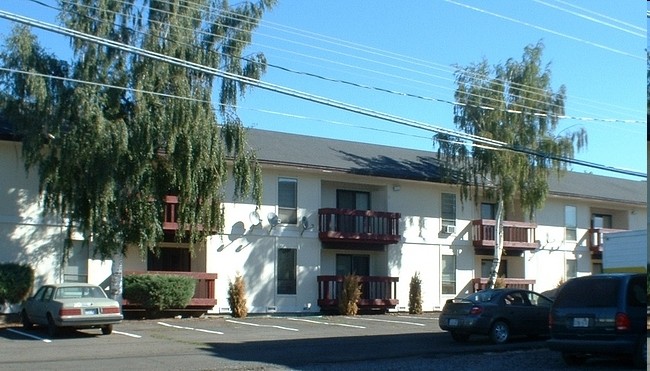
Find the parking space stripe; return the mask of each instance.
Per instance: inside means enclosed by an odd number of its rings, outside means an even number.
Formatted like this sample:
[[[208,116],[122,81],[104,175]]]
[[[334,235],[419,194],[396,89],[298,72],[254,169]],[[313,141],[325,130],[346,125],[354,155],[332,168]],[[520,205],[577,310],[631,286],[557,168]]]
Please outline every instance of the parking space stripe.
[[[52,340],[44,338],[39,337],[31,334],[16,330],[8,328],[7,331],[11,332],[28,337],[38,340],[40,340],[47,343],[51,343],[53,341]]]
[[[421,326],[423,327],[427,325],[420,323],[404,321],[387,320],[377,319],[365,318],[357,317],[345,317],[345,318],[358,320],[371,321],[381,322],[390,323],[404,324],[417,326]]]
[[[298,329],[280,326],[274,325],[263,325],[252,323],[245,322],[232,320],[226,320],[226,322],[251,326],[258,327],[276,328],[278,329],[290,331],[295,331],[295,332],[299,331]]]
[[[134,334],[118,331],[114,330],[113,332],[114,334],[118,334],[135,338],[140,338],[143,336]]]
[[[174,325],[163,322],[157,322],[157,324],[164,326],[178,329],[182,329],[186,330],[203,332],[222,335],[225,334],[222,332],[210,330],[198,329],[190,327]]]
[[[311,320],[299,318],[287,318],[288,320],[299,321],[316,324],[328,325],[337,326],[347,327],[354,328],[363,329],[367,328],[365,326],[351,325],[352,324],[336,323],[326,322]]]

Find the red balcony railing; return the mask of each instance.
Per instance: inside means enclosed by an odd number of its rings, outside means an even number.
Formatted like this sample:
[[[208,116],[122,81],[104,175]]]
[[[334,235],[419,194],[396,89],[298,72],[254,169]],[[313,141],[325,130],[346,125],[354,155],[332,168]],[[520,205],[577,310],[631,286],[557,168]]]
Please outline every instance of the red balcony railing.
[[[178,224],[177,220],[178,216],[177,212],[178,204],[178,197],[176,196],[168,195],[163,198],[164,203],[164,207],[163,224],[162,226],[164,231],[178,231]]]
[[[357,303],[360,310],[385,310],[393,308],[398,304],[397,295],[397,283],[400,277],[374,276],[359,276],[361,287],[361,297]],[[343,286],[344,276],[317,276],[319,290],[318,303],[322,311],[334,311],[338,310],[338,300]]]
[[[396,213],[365,210],[341,209],[330,208],[319,209],[319,239],[323,242],[369,243],[372,244],[393,244],[399,242],[401,238],[399,231],[399,224],[400,214]]]
[[[199,272],[164,271],[147,271],[141,272],[132,271],[130,272],[124,272],[124,276],[133,275],[153,274],[164,275],[169,275],[186,276],[194,278],[197,280],[194,295],[186,308],[193,309],[210,308],[216,305],[217,301],[215,297],[215,282],[217,278],[218,274]],[[137,306],[137,303],[131,303],[125,302],[124,305]]]
[[[592,254],[592,257],[598,258],[602,258],[602,254],[604,246],[604,235],[608,233],[624,231],[620,229],[596,228],[590,228],[588,231],[588,247]]]
[[[504,283],[506,288],[514,288],[530,290],[534,290],[534,285],[537,281],[533,279],[511,278],[503,278]],[[472,280],[474,291],[475,292],[486,289],[488,278],[474,278]]]
[[[503,221],[504,231],[504,249],[514,251],[532,250],[536,249],[540,245],[536,241],[535,234],[536,224],[532,223],[509,221]],[[472,231],[473,245],[476,250],[493,250],[495,246],[496,232],[496,221],[487,219],[472,220]]]

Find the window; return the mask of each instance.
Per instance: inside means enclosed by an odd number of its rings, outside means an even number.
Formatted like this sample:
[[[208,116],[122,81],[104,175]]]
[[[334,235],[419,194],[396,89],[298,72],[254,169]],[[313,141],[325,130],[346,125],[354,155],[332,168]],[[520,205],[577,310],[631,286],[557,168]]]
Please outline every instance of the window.
[[[278,249],[277,268],[277,294],[284,295],[296,295],[296,277],[297,255],[297,249]]]
[[[596,263],[592,263],[592,274],[599,274],[603,273],[603,270],[602,263],[598,262],[594,262]]]
[[[493,260],[491,259],[482,259],[481,262],[481,277],[485,278],[489,277],[492,266]],[[497,274],[498,277],[507,277],[507,260],[502,259],[500,263],[499,270]]]
[[[612,215],[604,214],[598,214],[594,213],[593,215],[592,213],[591,227],[594,228],[598,228],[611,229],[612,227]]]
[[[565,240],[570,241],[577,241],[577,210],[575,206],[570,206],[568,204],[565,208]]]
[[[492,203],[481,203],[480,209],[481,215],[481,219],[495,220],[496,218],[496,204]]]
[[[456,195],[449,193],[442,193],[441,198],[441,209],[442,225],[443,227],[448,225],[452,226],[456,226]]]
[[[336,274],[340,276],[344,276],[350,274],[361,276],[369,276],[370,274],[369,270],[370,262],[369,263],[370,258],[369,255],[358,255],[340,254],[336,254]]]
[[[152,271],[176,271],[187,272],[191,271],[190,260],[190,252],[188,248],[180,248],[160,247],[157,255],[149,249],[148,251],[147,266],[147,270]]]
[[[279,178],[278,185],[278,215],[281,223],[288,224],[297,224],[297,180],[288,178]]]
[[[565,276],[566,280],[577,277],[577,260],[573,259],[569,259],[565,261]]]
[[[84,246],[81,242],[73,241],[71,247],[70,254],[65,264],[63,279],[64,282],[88,282],[88,270],[89,248],[88,246]]]
[[[443,255],[441,261],[441,270],[442,274],[441,277],[442,282],[442,286],[441,290],[442,294],[456,294],[456,255]]]

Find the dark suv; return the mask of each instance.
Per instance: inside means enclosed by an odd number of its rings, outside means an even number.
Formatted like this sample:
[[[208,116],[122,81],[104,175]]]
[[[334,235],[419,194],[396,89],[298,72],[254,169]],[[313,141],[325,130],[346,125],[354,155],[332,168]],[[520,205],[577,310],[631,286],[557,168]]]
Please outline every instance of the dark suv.
[[[635,367],[646,369],[647,359],[646,315],[647,299],[647,276],[643,274],[621,274],[602,274],[575,278],[566,282],[560,289],[549,314],[549,323],[551,338],[548,342],[549,349],[560,351],[566,363],[570,365],[582,364],[590,356],[623,356],[631,358]]]

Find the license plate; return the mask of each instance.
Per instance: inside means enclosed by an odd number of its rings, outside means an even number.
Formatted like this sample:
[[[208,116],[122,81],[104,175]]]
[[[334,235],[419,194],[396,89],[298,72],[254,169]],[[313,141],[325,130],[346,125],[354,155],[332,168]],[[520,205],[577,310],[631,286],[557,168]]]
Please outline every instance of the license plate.
[[[573,327],[577,327],[584,328],[589,327],[589,318],[577,317],[576,316],[573,320]]]
[[[448,324],[448,325],[453,327],[458,326],[458,323],[459,325],[458,319],[449,319]]]
[[[84,312],[85,315],[96,315],[98,312],[98,310],[96,309],[85,309]]]

